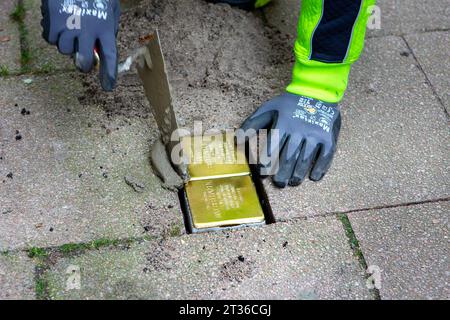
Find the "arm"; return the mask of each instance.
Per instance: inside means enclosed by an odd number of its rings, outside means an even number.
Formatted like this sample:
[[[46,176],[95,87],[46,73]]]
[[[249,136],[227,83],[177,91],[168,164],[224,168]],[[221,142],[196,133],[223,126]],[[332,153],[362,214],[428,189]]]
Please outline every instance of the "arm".
[[[363,49],[366,26],[370,15],[369,8],[376,0],[303,0],[295,51],[296,61],[294,68],[292,81],[287,88],[285,93],[266,103],[244,122],[241,129],[267,129],[278,130],[278,134],[268,140],[268,157],[279,156],[279,167],[273,179],[275,185],[282,188],[288,185],[295,186],[301,184],[308,175],[312,181],[320,181],[330,168],[336,149],[341,126],[341,115],[337,103],[341,101],[347,87],[351,66],[359,57]]]
[[[307,96],[327,102],[336,103],[341,101],[347,88],[348,78],[352,64],[357,61],[363,49],[367,22],[370,15],[369,8],[375,4],[375,0],[303,0],[302,5],[302,13],[299,20],[298,38],[295,44],[295,51],[296,61],[293,73],[292,83],[288,86],[287,91],[294,94]]]

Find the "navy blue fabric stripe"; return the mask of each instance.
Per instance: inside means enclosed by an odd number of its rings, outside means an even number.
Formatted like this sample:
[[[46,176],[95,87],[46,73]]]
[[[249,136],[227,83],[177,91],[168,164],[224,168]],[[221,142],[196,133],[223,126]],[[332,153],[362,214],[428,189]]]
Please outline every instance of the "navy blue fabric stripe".
[[[352,35],[353,27],[358,16],[360,9],[362,0],[324,0],[323,16],[313,35],[311,59],[318,61],[330,63],[340,63],[344,61]]]

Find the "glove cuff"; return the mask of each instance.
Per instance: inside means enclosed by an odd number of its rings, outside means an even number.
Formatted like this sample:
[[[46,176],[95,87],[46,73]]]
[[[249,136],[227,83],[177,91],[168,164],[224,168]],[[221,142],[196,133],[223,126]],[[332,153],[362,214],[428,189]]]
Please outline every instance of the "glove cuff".
[[[292,80],[291,84],[286,88],[287,92],[298,95],[309,97],[326,102],[333,103],[337,103],[341,101],[347,88],[351,64],[341,63],[326,63],[310,60],[297,59],[294,67]]]

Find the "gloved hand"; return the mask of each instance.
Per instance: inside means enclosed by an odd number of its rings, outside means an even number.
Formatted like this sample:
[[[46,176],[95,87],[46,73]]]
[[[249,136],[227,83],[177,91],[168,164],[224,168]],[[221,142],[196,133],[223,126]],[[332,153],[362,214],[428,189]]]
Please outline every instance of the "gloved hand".
[[[308,174],[313,181],[320,181],[330,168],[335,153],[341,125],[341,118],[340,111],[337,105],[289,93],[285,93],[266,103],[244,122],[241,128],[245,131],[249,129],[279,129],[279,138],[275,141],[270,139],[271,135],[268,135],[268,157],[272,156],[274,152],[279,152],[279,169],[273,178],[274,184],[282,189],[288,185],[295,186],[300,185]]]
[[[111,91],[115,86],[117,76],[118,54],[116,44],[116,37],[119,25],[120,9],[120,5],[119,0],[42,0],[42,4],[41,9],[43,17],[41,24],[43,28],[43,36],[45,40],[51,44],[56,45],[61,53],[67,55],[74,55],[76,66],[83,72],[90,72],[94,64],[94,48],[97,48],[100,58],[100,81],[104,90]]]

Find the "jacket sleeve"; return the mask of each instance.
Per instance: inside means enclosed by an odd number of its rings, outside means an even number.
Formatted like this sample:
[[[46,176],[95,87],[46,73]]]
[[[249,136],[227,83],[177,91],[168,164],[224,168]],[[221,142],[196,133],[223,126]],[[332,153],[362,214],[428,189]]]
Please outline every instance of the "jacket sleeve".
[[[376,0],[302,0],[301,13],[299,20],[298,35],[295,45],[296,62],[294,67],[292,83],[287,88],[288,92],[321,100],[327,102],[336,103],[342,100],[347,86],[351,65],[357,61],[363,49],[367,22]]]

